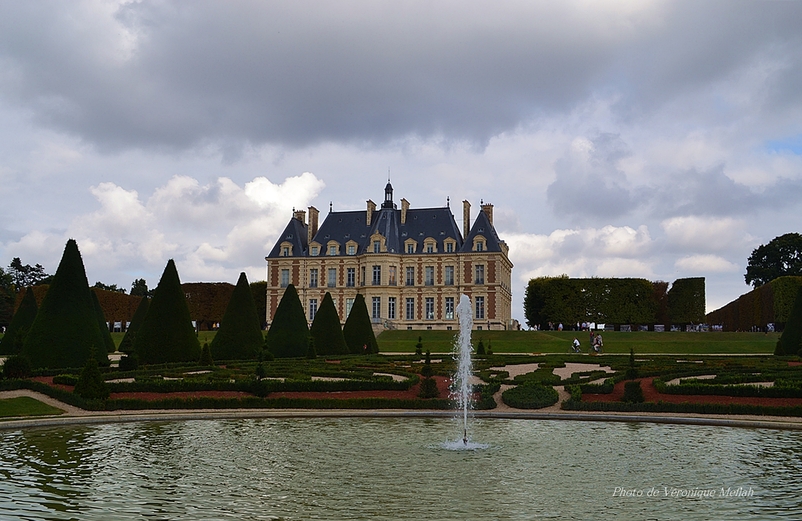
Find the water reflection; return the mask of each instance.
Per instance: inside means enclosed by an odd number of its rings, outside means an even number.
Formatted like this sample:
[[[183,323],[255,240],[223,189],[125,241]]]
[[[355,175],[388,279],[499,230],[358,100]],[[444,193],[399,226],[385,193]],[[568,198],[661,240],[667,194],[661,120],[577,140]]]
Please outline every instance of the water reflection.
[[[686,520],[720,518],[771,518],[802,510],[797,492],[802,484],[802,432],[688,426],[555,421],[475,420],[469,450],[449,450],[457,432],[453,421],[426,419],[331,419],[280,419],[133,423],[7,432],[0,439],[0,513],[15,519],[125,519],[158,518],[217,519],[230,516],[255,519],[476,519],[481,518],[530,519],[534,517],[588,519],[646,518]],[[750,487],[751,497],[680,498],[682,490],[720,489]]]

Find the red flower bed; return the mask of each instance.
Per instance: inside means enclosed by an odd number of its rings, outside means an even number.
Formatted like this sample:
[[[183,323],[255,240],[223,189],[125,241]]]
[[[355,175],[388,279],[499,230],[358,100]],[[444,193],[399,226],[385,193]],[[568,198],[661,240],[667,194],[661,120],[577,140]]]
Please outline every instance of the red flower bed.
[[[736,397],[712,395],[685,395],[663,394],[658,392],[653,385],[654,378],[645,378],[640,380],[643,393],[646,402],[655,402],[705,404],[734,404],[782,407],[802,405],[802,398],[774,398],[752,397]],[[582,394],[582,402],[616,402],[622,399],[624,392],[624,381],[616,383],[612,394]]]

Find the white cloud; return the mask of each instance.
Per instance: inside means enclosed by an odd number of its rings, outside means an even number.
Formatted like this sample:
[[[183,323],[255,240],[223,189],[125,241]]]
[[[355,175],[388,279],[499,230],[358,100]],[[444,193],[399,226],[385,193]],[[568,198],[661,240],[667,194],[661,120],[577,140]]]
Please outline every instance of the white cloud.
[[[694,255],[688,256],[678,259],[675,263],[676,268],[680,271],[693,274],[696,276],[712,273],[719,273],[738,272],[742,269],[737,265],[719,256],[710,254],[705,254],[701,255]]]
[[[661,226],[665,232],[669,245],[684,250],[711,252],[717,252],[739,248],[749,244],[753,239],[745,230],[747,225],[743,220],[729,217],[719,218],[692,216],[667,218],[661,222]]]

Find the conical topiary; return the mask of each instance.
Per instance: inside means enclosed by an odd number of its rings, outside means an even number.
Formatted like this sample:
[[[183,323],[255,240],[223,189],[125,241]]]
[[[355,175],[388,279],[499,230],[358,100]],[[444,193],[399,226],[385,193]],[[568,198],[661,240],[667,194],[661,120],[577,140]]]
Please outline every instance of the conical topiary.
[[[155,364],[173,362],[196,362],[200,359],[201,349],[190,316],[185,297],[174,262],[171,258],[167,264],[156,289],[145,318],[134,339],[134,349],[140,364]]]
[[[0,354],[20,354],[25,338],[33,323],[37,313],[38,307],[32,288],[28,287],[17,311],[14,315],[3,338],[0,341]]]
[[[140,302],[133,316],[123,339],[119,347],[120,352],[129,353],[129,354],[134,352],[134,341],[136,333],[143,323],[149,307],[150,299],[146,296],[141,298]]]
[[[213,366],[214,364],[212,356],[211,349],[208,343],[204,343],[202,349],[200,358],[199,363],[200,366]]]
[[[93,302],[93,306],[100,330],[104,340],[104,344],[105,348],[108,353],[112,353],[117,349],[111,336],[105,316],[101,307],[95,291],[90,290]]]
[[[317,355],[331,355],[348,354],[349,350],[344,338],[338,314],[332,298],[328,291],[324,297],[311,326],[310,333],[314,341],[315,350]]]
[[[309,332],[304,311],[295,288],[291,283],[286,289],[276,310],[267,337],[267,345],[269,350],[276,358],[303,357],[307,355]]]
[[[350,352],[354,354],[373,354],[378,353],[378,347],[371,321],[365,302],[364,298],[361,294],[357,294],[348,317],[343,328],[343,333],[345,340]]]
[[[67,243],[59,266],[23,345],[22,354],[28,358],[33,368],[73,368],[82,367],[94,349],[95,356],[101,366],[107,366],[109,362],[105,349],[105,342],[98,324],[82,258],[75,241],[71,238]]]
[[[795,355],[800,352],[802,339],[802,287],[800,287],[797,293],[796,299],[786,321],[782,334],[776,345],[775,355]]]
[[[255,359],[264,344],[264,339],[261,329],[261,324],[248,280],[245,273],[241,273],[222,319],[220,327],[210,345],[211,353],[214,360],[226,360]]]

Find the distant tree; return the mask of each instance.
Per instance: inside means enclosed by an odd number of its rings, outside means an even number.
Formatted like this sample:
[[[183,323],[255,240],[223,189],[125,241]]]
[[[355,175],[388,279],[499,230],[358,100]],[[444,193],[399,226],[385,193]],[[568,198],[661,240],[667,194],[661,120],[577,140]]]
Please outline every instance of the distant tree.
[[[363,295],[357,294],[343,329],[343,334],[350,352],[353,354],[374,354],[379,352],[377,343]]]
[[[681,324],[700,323],[704,321],[705,317],[705,281],[704,277],[695,277],[691,278],[684,278],[675,280],[667,293],[668,311],[671,324]]]
[[[154,364],[172,362],[194,362],[200,360],[201,348],[192,324],[188,308],[174,261],[170,259],[167,264],[151,301],[145,318],[134,339],[134,349],[141,364]]]
[[[107,285],[99,281],[92,286],[94,288],[121,293],[126,293],[126,290],[123,288],[118,288],[117,284]]]
[[[41,303],[38,312],[24,343],[22,352],[29,360],[33,368],[74,368],[83,366],[93,349],[99,364],[108,366],[108,358],[105,349],[105,341],[99,326],[81,255],[75,240],[69,239],[66,244],[62,258],[51,284]]]
[[[148,296],[152,296],[152,292],[148,290],[148,287],[145,279],[140,278],[133,281],[130,293],[131,296],[139,296],[143,297]]]
[[[109,390],[101,373],[97,362],[97,358],[93,352],[87,360],[77,381],[73,391],[77,395],[88,400],[103,400],[109,397]]]
[[[797,295],[792,308],[787,319],[783,332],[777,343],[775,350],[775,355],[782,356],[786,356],[795,355],[802,352],[802,285],[797,292]]]
[[[20,354],[24,341],[35,319],[38,309],[32,287],[28,287],[22,301],[9,326],[4,336],[0,341],[0,354]]]
[[[745,276],[745,282],[756,288],[777,278],[789,275],[798,276],[802,275],[802,236],[798,233],[789,233],[777,237],[755,249],[747,260],[747,266]]]
[[[220,327],[210,345],[212,357],[217,360],[255,359],[265,343],[261,328],[261,321],[258,316],[249,284],[245,273],[242,272],[223,316]]]
[[[291,283],[286,289],[276,309],[266,340],[269,351],[277,358],[302,357],[306,356],[308,349],[308,342],[309,332],[304,311],[296,290]]]
[[[97,295],[94,291],[89,291],[93,301],[93,306],[95,314],[104,342],[104,346],[107,352],[111,353],[115,352],[116,347],[112,338],[110,332],[103,310],[99,303]]]
[[[328,355],[349,354],[349,349],[346,343],[340,323],[339,316],[330,293],[326,292],[321,304],[314,318],[312,325],[310,329],[310,333],[314,341],[315,350],[318,355]]]
[[[27,264],[23,265],[19,257],[14,257],[8,268],[8,272],[12,277],[14,284],[19,292],[25,287],[36,285],[44,282],[52,276],[45,272],[43,267],[39,264],[32,266]]]
[[[129,354],[134,353],[134,341],[137,331],[143,323],[149,307],[150,299],[146,297],[142,297],[138,306],[133,316],[119,347],[120,352],[129,353]]]

